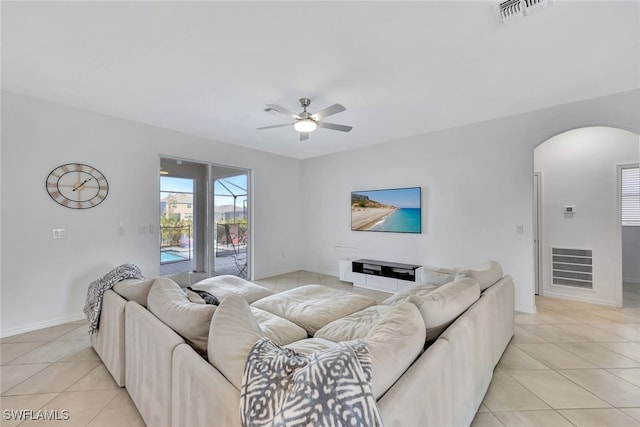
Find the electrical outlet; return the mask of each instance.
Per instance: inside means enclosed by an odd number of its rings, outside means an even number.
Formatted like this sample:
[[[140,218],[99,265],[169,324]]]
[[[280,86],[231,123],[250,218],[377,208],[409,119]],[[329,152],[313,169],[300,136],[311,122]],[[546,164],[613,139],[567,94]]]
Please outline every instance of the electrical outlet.
[[[66,229],[62,228],[58,228],[56,229],[52,229],[52,238],[55,239],[65,239],[66,237]]]

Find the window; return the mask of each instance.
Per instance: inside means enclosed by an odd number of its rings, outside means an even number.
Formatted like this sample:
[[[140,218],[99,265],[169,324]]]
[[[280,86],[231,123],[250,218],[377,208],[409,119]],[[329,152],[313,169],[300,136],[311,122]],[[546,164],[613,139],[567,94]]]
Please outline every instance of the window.
[[[621,168],[621,212],[622,226],[640,226],[640,168],[636,167]]]

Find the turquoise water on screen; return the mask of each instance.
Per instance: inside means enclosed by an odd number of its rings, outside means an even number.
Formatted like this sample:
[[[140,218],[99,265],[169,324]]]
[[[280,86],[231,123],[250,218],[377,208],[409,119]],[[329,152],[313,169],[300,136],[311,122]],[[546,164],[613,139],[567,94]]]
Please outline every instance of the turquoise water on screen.
[[[409,233],[421,233],[421,208],[402,208],[397,210],[388,217],[380,222],[370,229],[372,231],[400,232]]]

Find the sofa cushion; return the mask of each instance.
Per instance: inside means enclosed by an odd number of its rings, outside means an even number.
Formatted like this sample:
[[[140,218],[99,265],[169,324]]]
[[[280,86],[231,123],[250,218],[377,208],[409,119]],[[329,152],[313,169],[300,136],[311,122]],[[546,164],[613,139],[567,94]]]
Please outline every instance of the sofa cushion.
[[[216,297],[221,302],[227,295],[234,294],[242,296],[250,303],[273,294],[271,290],[235,276],[228,275],[224,275],[205,279],[191,286],[195,290],[200,290],[208,292]]]
[[[457,270],[445,268],[430,266],[422,266],[422,272],[421,283],[431,285],[440,286],[451,281],[455,280],[458,274]]]
[[[266,297],[252,304],[253,306],[272,313],[289,320],[305,329],[309,335],[314,335],[318,329],[330,322],[362,309],[376,304],[375,300],[369,297],[319,285],[306,285]]]
[[[142,279],[129,279],[118,282],[113,286],[113,290],[125,299],[129,301],[134,301],[143,306],[143,307],[147,307],[147,298],[151,287],[156,279],[157,278],[144,278]]]
[[[432,289],[421,287],[414,287],[398,293],[383,302],[383,304],[398,304],[402,302],[410,302],[417,305],[423,318],[426,329],[426,337],[429,342],[436,339],[444,329],[480,297],[480,288],[478,282],[471,278],[463,278]]]
[[[398,292],[394,294],[385,300],[380,304],[385,305],[395,305],[402,302],[412,302],[414,299],[414,297],[423,297],[429,294],[437,289],[438,287],[434,285],[421,285],[419,286],[414,286]],[[418,301],[417,303],[419,306],[420,304]]]
[[[171,279],[161,278],[155,280],[149,292],[148,299],[148,308],[155,316],[181,336],[198,352],[205,353],[207,349],[207,343],[209,332],[209,325],[216,306],[207,304],[200,304],[191,302],[183,289]]]
[[[497,282],[503,275],[503,271],[501,265],[495,261],[489,261],[486,265],[478,269],[471,269],[461,270],[461,274],[474,279],[479,283],[481,291],[483,291],[489,287]]]
[[[414,304],[401,302],[396,305],[383,305],[373,306],[332,322],[319,330],[313,338],[320,338],[336,342],[363,339],[368,346],[372,361],[373,373],[372,387],[377,400],[403,373],[413,362],[424,348],[426,336],[425,325],[420,312]]]
[[[251,306],[251,311],[255,319],[258,323],[264,336],[270,339],[274,342],[280,345],[284,345],[292,343],[296,341],[302,340],[307,338],[307,333],[304,329],[285,319],[268,312]]]
[[[208,361],[219,370],[236,389],[240,390],[242,383],[242,378],[245,362],[253,345],[263,337],[262,330],[253,315],[250,307],[245,299],[241,296],[232,294],[224,298],[213,315],[210,325],[208,347]]]
[[[297,341],[289,344],[284,347],[292,350],[302,354],[309,355],[313,353],[323,351],[335,346],[335,342],[319,338],[308,338]]]
[[[365,338],[373,328],[375,324],[388,317],[395,308],[393,305],[375,305],[333,321],[318,330],[314,336],[316,338],[321,338],[335,342],[346,341],[357,339]]]

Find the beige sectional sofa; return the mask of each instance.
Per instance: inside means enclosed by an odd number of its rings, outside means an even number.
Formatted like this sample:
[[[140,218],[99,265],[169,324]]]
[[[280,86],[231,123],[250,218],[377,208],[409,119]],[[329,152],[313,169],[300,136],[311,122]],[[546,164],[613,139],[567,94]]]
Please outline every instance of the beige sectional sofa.
[[[451,282],[438,286],[422,285],[399,292],[380,304],[360,295],[314,285],[277,294],[249,282],[227,276],[207,279],[193,287],[212,292],[223,302],[217,310],[199,303],[186,294],[175,296],[176,285],[166,280],[157,280],[148,290],[148,309],[139,304],[145,300],[128,296],[128,302],[113,290],[105,293],[98,332],[91,337],[93,345],[118,384],[126,388],[148,426],[240,426],[240,398],[238,374],[246,358],[246,335],[243,331],[241,316],[228,315],[242,309],[225,307],[224,296],[231,294],[239,295],[250,304],[251,322],[257,322],[259,333],[282,345],[305,353],[331,346],[333,342],[359,338],[368,343],[373,361],[373,386],[382,420],[386,426],[466,426],[470,424],[486,392],[496,365],[513,334],[514,316],[514,285],[510,276],[503,276],[500,266],[493,262],[485,268],[464,271]],[[198,319],[195,326],[175,332],[185,316]],[[206,326],[205,341],[198,342]]]

